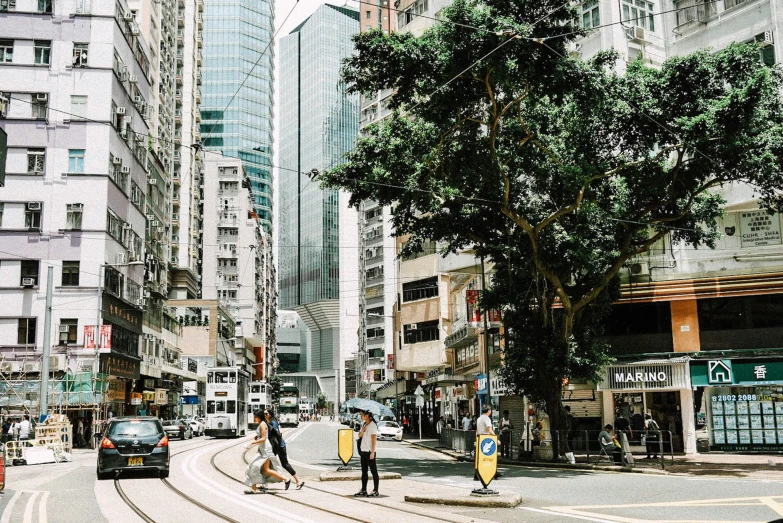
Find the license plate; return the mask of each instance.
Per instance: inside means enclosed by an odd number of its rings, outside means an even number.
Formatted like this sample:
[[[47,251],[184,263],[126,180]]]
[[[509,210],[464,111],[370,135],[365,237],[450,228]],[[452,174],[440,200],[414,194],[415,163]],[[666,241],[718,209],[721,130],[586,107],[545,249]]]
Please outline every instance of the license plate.
[[[142,466],[143,464],[143,457],[129,457],[128,460],[128,466]]]

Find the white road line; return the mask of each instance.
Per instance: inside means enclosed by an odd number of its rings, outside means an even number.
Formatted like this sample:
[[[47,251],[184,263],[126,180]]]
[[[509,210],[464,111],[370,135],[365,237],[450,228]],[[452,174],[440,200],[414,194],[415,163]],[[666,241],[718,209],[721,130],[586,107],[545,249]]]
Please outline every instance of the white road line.
[[[332,470],[331,468],[315,465],[310,464],[294,460],[289,459],[289,462],[292,464],[311,469],[316,470],[328,471]]]
[[[208,448],[198,453],[192,454],[188,457],[184,466],[188,471],[192,478],[197,478],[202,485],[208,489],[211,495],[220,497],[237,505],[244,507],[257,513],[263,516],[270,517],[280,522],[297,521],[303,523],[315,523],[311,520],[300,517],[293,513],[259,502],[250,502],[247,495],[243,494],[239,494],[234,490],[229,489],[209,479],[196,469],[195,465],[195,461],[211,449]]]
[[[0,519],[0,523],[9,523],[12,515],[13,509],[17,500],[21,495],[23,491],[16,491],[6,506]]]
[[[582,520],[595,522],[602,523],[607,523],[607,520],[582,516],[563,513],[542,509],[533,508],[529,507],[518,507],[518,509],[541,513],[551,515]]]
[[[38,523],[48,523],[47,508],[47,503],[50,492],[48,491],[44,491],[41,499],[39,503],[39,514],[38,519],[39,519]]]
[[[32,523],[32,518],[34,505],[39,493],[38,491],[33,491],[26,505],[23,519],[23,523]]]
[[[289,441],[293,441],[294,440],[300,435],[308,428],[311,426],[309,425],[305,425],[303,428],[296,433],[290,438],[289,437]]]

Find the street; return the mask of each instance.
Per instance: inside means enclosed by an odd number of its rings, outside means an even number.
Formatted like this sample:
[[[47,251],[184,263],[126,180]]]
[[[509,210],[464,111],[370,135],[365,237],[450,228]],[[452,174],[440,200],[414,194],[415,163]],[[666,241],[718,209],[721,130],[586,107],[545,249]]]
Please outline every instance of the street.
[[[528,522],[608,521],[629,522],[658,521],[768,521],[783,517],[783,498],[780,494],[783,479],[733,479],[699,476],[614,473],[508,467],[502,468],[503,477],[492,483],[493,489],[522,495],[523,503],[516,509],[494,509],[410,504],[403,501],[404,494],[419,493],[465,494],[478,485],[472,481],[471,464],[456,462],[441,454],[395,441],[380,442],[378,456],[381,471],[399,472],[404,478],[381,482],[379,499],[353,499],[352,494],[359,490],[359,481],[318,482],[320,472],[335,470],[340,463],[336,456],[336,423],[303,423],[299,427],[285,430],[291,462],[307,483],[304,489],[284,491],[282,484],[270,485],[273,494],[250,496],[243,494],[245,438],[238,440],[213,440],[202,438],[171,442],[171,476],[165,481],[146,475],[126,475],[116,482],[95,480],[95,451],[77,451],[71,463],[8,468],[5,493],[0,497],[0,523],[30,523],[87,521],[130,522],[228,521],[245,522],[270,519],[277,521],[423,521],[509,521]],[[358,466],[356,456],[351,465]]]

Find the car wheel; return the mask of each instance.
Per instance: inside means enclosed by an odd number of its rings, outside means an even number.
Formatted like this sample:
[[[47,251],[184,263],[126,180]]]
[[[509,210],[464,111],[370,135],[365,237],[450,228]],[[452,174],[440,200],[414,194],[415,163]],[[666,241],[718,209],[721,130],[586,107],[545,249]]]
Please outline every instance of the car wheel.
[[[169,470],[162,470],[160,471],[159,472],[159,478],[161,479],[165,479],[169,477]]]
[[[188,439],[193,439],[193,434],[191,431],[190,438]]]

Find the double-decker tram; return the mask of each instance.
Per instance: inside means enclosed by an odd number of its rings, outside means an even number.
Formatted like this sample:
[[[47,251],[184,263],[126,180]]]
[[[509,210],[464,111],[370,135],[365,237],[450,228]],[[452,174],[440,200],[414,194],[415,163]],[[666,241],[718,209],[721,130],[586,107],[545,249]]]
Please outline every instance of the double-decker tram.
[[[247,405],[248,413],[248,428],[252,430],[256,430],[257,426],[254,420],[254,413],[259,412],[263,413],[264,409],[268,408],[271,404],[269,387],[267,381],[253,381],[249,383],[249,389]]]
[[[278,418],[281,426],[292,426],[297,427],[299,423],[299,389],[292,383],[284,383],[280,390],[280,394]]]
[[[207,369],[206,397],[206,424],[205,435],[215,437],[231,437],[244,436],[247,431],[247,407],[249,374],[239,367],[232,366],[230,367],[216,367]]]

